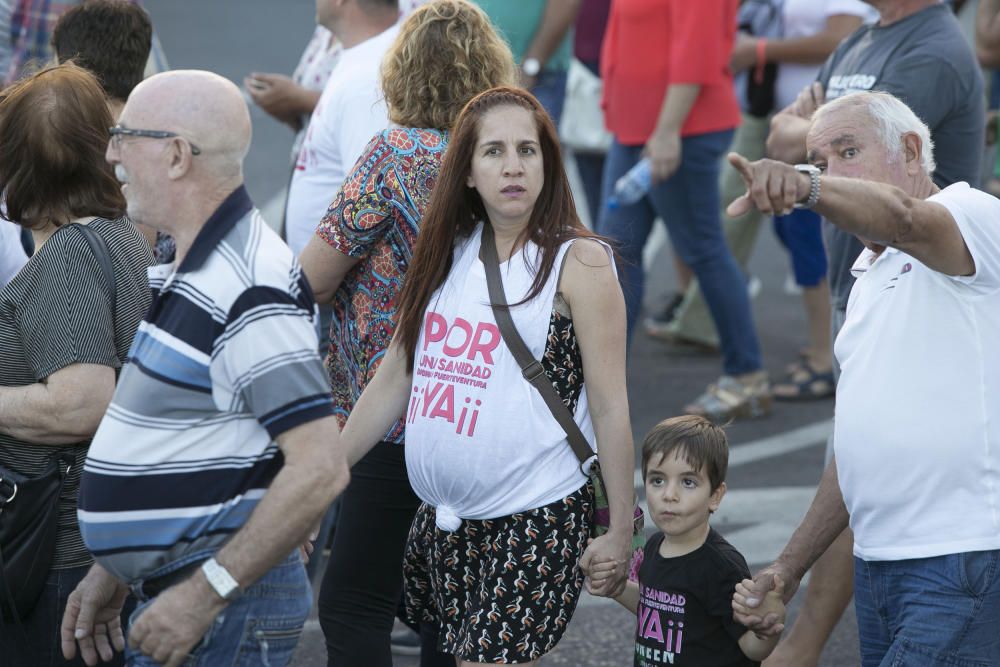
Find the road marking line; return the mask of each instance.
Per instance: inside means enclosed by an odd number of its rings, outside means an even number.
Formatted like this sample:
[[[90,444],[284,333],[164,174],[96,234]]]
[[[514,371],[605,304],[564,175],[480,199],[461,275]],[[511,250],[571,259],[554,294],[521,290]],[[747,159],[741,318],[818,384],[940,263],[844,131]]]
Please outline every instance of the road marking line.
[[[731,447],[728,467],[733,468],[806,448],[825,442],[832,432],[832,420],[824,420],[796,429]],[[634,472],[634,485],[637,492],[641,492],[644,488],[641,469]]]

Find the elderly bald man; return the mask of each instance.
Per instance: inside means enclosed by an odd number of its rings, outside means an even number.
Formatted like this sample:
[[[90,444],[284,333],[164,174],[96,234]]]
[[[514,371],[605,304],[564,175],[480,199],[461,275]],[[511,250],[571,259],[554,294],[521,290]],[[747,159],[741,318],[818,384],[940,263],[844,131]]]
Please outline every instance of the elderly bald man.
[[[810,510],[775,563],[737,591],[733,604],[738,618],[760,632],[770,632],[773,619],[760,619],[753,610],[775,573],[785,581],[789,598],[807,569],[849,523],[854,533],[855,596],[863,665],[1000,665],[1000,422],[1000,242],[1000,201],[962,182],[940,189],[931,178],[935,168],[929,129],[907,106],[890,94],[865,92],[842,97],[819,108],[806,137],[809,165],[792,166],[767,159],[752,163],[733,153],[729,158],[747,183],[747,194],[729,206],[734,215],[755,207],[763,213],[781,213],[802,205],[815,209],[837,227],[858,237],[865,247],[851,269],[857,279],[849,298],[845,323],[834,347],[843,372],[837,390],[833,460],[826,470]]]
[[[242,164],[252,135],[248,111],[237,86],[209,72],[179,71],[157,75],[137,86],[126,103],[107,150],[126,197],[130,217],[176,238],[176,262],[149,269],[154,301],[137,334],[108,411],[92,444],[81,482],[79,519],[84,540],[97,563],[71,597],[62,625],[63,653],[70,658],[79,649],[88,665],[125,647],[121,628],[110,625],[129,590],[140,602],[127,630],[129,665],[230,664],[287,664],[311,605],[309,588],[299,549],[334,497],[346,486],[349,475],[344,457],[333,445],[338,436],[327,379],[316,351],[315,307],[310,289],[292,253],[263,222],[243,186]]]

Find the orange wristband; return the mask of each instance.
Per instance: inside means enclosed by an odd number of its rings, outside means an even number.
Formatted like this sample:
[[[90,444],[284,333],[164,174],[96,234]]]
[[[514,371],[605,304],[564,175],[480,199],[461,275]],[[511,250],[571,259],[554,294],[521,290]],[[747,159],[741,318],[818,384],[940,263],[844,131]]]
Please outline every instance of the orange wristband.
[[[764,68],[767,63],[766,58],[766,50],[767,40],[764,38],[760,38],[756,40],[756,63],[754,71],[754,82],[762,85],[764,77]]]

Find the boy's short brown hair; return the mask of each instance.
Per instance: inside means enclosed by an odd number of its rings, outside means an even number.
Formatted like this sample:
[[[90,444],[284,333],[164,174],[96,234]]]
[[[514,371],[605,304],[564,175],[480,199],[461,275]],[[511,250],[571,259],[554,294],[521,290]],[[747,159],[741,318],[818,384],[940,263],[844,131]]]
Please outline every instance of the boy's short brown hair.
[[[705,471],[708,477],[713,491],[718,488],[726,479],[728,467],[728,440],[723,429],[701,416],[685,415],[664,420],[655,426],[647,435],[643,443],[642,456],[642,470],[644,480],[650,461],[655,457],[666,457],[676,450],[697,471]]]

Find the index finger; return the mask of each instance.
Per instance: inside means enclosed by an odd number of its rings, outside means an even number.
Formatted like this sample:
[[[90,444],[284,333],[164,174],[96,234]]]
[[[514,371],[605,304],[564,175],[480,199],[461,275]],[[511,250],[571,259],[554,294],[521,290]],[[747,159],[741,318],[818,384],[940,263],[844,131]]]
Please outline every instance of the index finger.
[[[751,162],[737,152],[731,152],[727,155],[727,159],[732,166],[736,169],[748,184],[749,184],[752,179]]]

